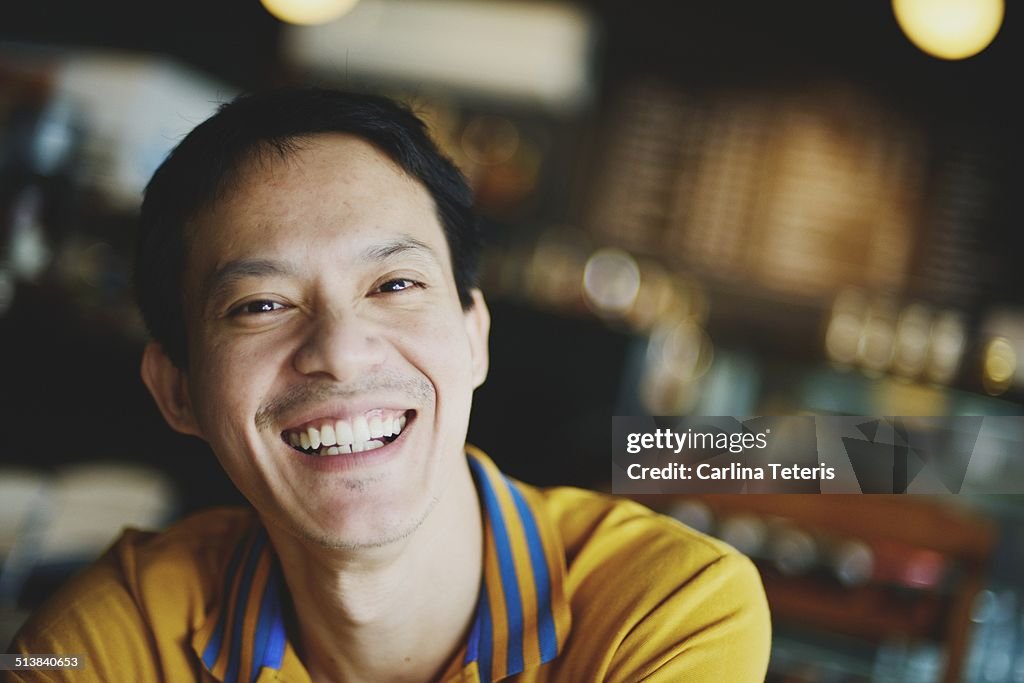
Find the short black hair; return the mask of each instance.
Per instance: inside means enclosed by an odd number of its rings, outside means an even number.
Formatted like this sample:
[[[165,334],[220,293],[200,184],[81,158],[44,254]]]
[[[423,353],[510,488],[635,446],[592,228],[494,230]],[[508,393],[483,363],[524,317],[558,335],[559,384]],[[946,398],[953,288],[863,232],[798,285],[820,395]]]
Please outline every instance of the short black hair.
[[[236,97],[189,133],[158,168],[145,189],[137,238],[134,280],[136,299],[148,330],[176,366],[183,369],[188,366],[182,287],[187,235],[186,227],[199,212],[227,194],[249,164],[267,153],[285,157],[294,152],[303,139],[320,133],[346,133],[370,142],[424,186],[432,197],[448,243],[457,293],[464,310],[472,306],[471,290],[476,286],[481,241],[470,188],[460,170],[436,147],[423,122],[408,107],[385,97],[317,88],[282,88]]]

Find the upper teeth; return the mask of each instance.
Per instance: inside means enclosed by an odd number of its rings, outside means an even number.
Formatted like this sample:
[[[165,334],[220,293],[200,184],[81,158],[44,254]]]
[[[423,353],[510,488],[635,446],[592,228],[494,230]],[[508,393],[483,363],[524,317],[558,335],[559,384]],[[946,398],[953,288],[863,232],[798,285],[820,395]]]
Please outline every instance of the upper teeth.
[[[330,455],[371,450],[383,446],[382,437],[397,436],[405,426],[407,419],[404,414],[391,411],[373,410],[366,414],[347,420],[326,421],[318,426],[311,426],[301,430],[288,431],[287,436],[290,445],[307,450],[315,450],[325,447],[321,453]]]

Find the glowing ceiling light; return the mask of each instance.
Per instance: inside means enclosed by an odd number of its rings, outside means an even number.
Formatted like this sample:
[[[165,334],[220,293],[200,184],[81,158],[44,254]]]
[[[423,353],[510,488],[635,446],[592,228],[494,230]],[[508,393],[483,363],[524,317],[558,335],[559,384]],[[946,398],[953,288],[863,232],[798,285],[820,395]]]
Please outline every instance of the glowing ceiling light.
[[[339,17],[349,11],[357,4],[358,0],[260,0],[265,8],[273,15],[282,21],[293,24],[306,25],[313,25],[326,23]]]
[[[1004,0],[893,0],[893,10],[899,25],[910,40],[923,51],[935,57],[950,60],[966,59],[980,52],[992,42],[1002,25],[1005,9]]]

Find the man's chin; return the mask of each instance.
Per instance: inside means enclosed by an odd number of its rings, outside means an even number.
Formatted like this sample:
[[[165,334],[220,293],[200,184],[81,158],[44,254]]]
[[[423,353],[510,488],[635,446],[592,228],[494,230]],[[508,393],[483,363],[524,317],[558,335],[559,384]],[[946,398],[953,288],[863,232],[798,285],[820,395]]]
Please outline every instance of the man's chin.
[[[327,550],[341,550],[348,551],[381,548],[400,543],[411,537],[424,523],[436,503],[435,498],[421,512],[402,515],[381,515],[362,511],[347,515],[321,515],[318,522],[303,524],[294,522],[286,524],[286,530],[299,541],[312,547]]]

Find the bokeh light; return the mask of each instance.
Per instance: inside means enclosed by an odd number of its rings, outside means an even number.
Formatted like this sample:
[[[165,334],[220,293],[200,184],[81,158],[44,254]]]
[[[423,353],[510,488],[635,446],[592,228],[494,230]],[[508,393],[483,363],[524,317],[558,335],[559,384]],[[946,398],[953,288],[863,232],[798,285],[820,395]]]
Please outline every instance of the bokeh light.
[[[1002,24],[1005,11],[1004,0],[893,0],[893,11],[902,30],[917,47],[928,54],[942,59],[953,60],[965,59],[982,51],[993,41]]]
[[[286,23],[301,25],[314,25],[326,23],[340,17],[349,11],[357,4],[358,0],[261,0],[262,4],[273,16]]]

